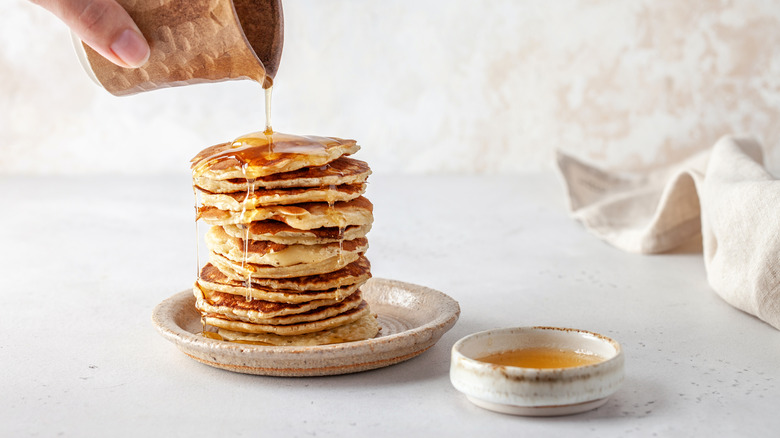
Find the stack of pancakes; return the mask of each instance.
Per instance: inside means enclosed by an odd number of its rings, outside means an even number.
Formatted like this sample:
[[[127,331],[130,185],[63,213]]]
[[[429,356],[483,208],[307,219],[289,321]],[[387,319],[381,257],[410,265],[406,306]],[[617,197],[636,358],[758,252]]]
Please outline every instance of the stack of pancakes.
[[[318,137],[302,137],[275,133],[271,135],[262,134],[207,148],[193,159],[193,183],[199,198],[198,217],[210,226],[205,237],[210,261],[203,266],[193,289],[204,324],[216,328],[221,339],[272,345],[318,345],[367,339],[376,336],[380,328],[359,289],[370,277],[370,265],[364,254],[368,246],[366,235],[373,223],[372,204],[362,196],[371,170],[365,162],[347,157],[359,149],[354,140]]]

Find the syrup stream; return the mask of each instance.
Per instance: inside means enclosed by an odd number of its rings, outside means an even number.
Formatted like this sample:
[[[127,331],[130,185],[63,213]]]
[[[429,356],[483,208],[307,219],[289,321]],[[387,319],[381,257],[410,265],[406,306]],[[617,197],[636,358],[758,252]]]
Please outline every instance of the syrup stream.
[[[265,101],[265,133],[272,136],[273,132],[271,121],[271,101],[273,86],[270,86],[264,89]]]

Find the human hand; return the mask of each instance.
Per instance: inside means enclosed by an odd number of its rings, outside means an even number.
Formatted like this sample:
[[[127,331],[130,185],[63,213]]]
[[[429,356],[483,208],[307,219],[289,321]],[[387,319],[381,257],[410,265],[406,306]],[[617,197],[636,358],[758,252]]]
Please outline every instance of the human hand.
[[[149,46],[136,24],[122,6],[114,0],[29,0],[48,10],[60,18],[81,40],[110,61],[122,67],[134,68],[145,64],[149,57],[150,51]]]

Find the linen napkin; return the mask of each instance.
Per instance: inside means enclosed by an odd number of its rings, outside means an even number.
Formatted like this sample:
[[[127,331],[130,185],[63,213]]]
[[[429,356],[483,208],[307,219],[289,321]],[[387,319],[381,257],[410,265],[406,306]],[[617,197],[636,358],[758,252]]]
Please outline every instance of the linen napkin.
[[[728,303],[780,329],[780,182],[764,169],[761,146],[753,139],[728,137],[720,139],[712,148],[675,163],[641,174],[622,174],[598,169],[562,152],[558,152],[557,163],[565,183],[572,215],[596,236],[625,251],[639,253],[659,253],[672,250],[700,236],[709,285]]]

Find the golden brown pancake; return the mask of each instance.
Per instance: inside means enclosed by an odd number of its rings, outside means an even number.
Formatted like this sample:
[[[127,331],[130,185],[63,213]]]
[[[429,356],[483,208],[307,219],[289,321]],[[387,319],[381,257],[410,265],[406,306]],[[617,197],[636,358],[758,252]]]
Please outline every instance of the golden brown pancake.
[[[370,268],[370,263],[366,257],[362,255],[356,261],[339,270],[323,274],[302,277],[273,279],[269,278],[251,278],[250,288],[247,288],[245,279],[234,280],[228,277],[213,265],[209,263],[202,268],[198,281],[201,286],[218,291],[273,301],[281,301],[264,297],[269,294],[278,293],[286,295],[294,295],[306,292],[324,292],[363,284],[371,277]],[[253,291],[258,291],[264,295],[253,295]],[[314,297],[310,299],[324,299],[324,297]]]
[[[345,202],[337,202],[331,205],[325,202],[263,206],[240,211],[221,210],[214,207],[206,206],[199,207],[197,218],[202,219],[210,225],[247,224],[255,221],[274,220],[285,223],[297,229],[306,230],[327,227],[346,227],[350,225],[367,225],[373,222],[373,206],[365,197],[361,196],[353,200]]]
[[[349,201],[363,195],[367,184],[342,184],[344,185],[303,188],[292,188],[260,189],[248,192],[222,193],[214,193],[195,188],[203,206],[212,207],[222,210],[239,211],[270,205],[285,205],[309,202],[324,202],[329,203]]]
[[[341,300],[317,300],[299,303],[283,303],[260,300],[248,299],[236,295],[205,291],[196,285],[193,289],[196,300],[196,307],[203,315],[258,324],[286,325],[321,320],[333,317],[357,307],[363,301],[359,290]]]
[[[333,161],[321,166],[303,168],[288,172],[278,173],[256,178],[250,182],[245,178],[239,178],[224,180],[217,180],[199,177],[194,178],[194,185],[202,190],[214,193],[226,193],[245,192],[253,190],[267,189],[335,186],[345,184],[363,184],[371,173],[369,166],[363,161],[343,156]]]
[[[359,258],[360,252],[346,252],[315,263],[304,263],[287,266],[262,265],[232,260],[212,251],[208,254],[210,262],[228,277],[240,281],[250,278],[271,278],[275,279],[318,275],[338,270],[355,261]]]
[[[355,321],[335,328],[306,334],[282,336],[268,333],[245,333],[219,328],[218,333],[223,339],[236,342],[264,345],[287,346],[312,346],[364,340],[373,338],[379,333],[380,328],[375,315],[366,315]]]
[[[288,245],[265,241],[255,240],[249,240],[233,237],[224,232],[222,227],[214,226],[206,233],[205,240],[210,250],[242,265],[247,263],[277,267],[288,267],[303,264],[316,264],[332,258],[342,256],[348,253],[354,253],[365,252],[368,247],[368,242],[366,238],[361,238],[353,240],[313,245]]]
[[[224,278],[223,282],[210,281],[205,278],[214,276],[202,277],[197,280],[196,285],[208,296],[213,296],[217,293],[233,295],[244,300],[248,298],[272,302],[293,304],[314,301],[339,301],[356,292],[360,286],[365,283],[365,280],[354,283],[327,289],[315,290],[305,290],[275,289],[264,287],[252,282],[248,288],[243,281],[230,280],[211,264],[207,264],[202,271],[215,271]]]
[[[220,314],[228,316],[235,312],[252,312],[258,317],[268,318],[298,313],[302,313],[319,307],[331,305],[338,303],[346,297],[322,299],[314,299],[304,294],[295,294],[307,298],[298,302],[292,302],[287,300],[279,301],[272,301],[217,291],[211,289],[196,282],[193,288],[193,292],[196,298],[196,306],[202,313]]]
[[[329,329],[353,322],[365,316],[370,314],[369,305],[363,300],[358,306],[337,315],[320,320],[285,325],[263,324],[250,323],[246,322],[226,319],[209,315],[202,316],[203,321],[210,326],[247,333],[271,333],[284,336],[297,335],[316,332]]]
[[[280,221],[256,221],[248,225],[234,225],[230,224],[222,226],[223,230],[230,236],[242,239],[259,240],[288,245],[299,244],[310,245],[337,242],[347,240],[352,240],[365,237],[371,228],[371,224],[361,225],[350,225],[344,228],[334,227],[327,227],[308,230],[298,230]]]
[[[358,151],[359,147],[354,140],[311,136],[297,136],[279,133],[274,133],[275,149],[270,151],[263,147],[264,137],[261,133],[256,144],[238,139],[234,142],[215,145],[205,149],[192,159],[192,171],[193,179],[202,178],[218,180],[226,180],[239,178],[254,179],[273,174],[293,171],[307,167],[323,166],[344,155],[349,155]],[[311,148],[315,144],[317,148]]]

